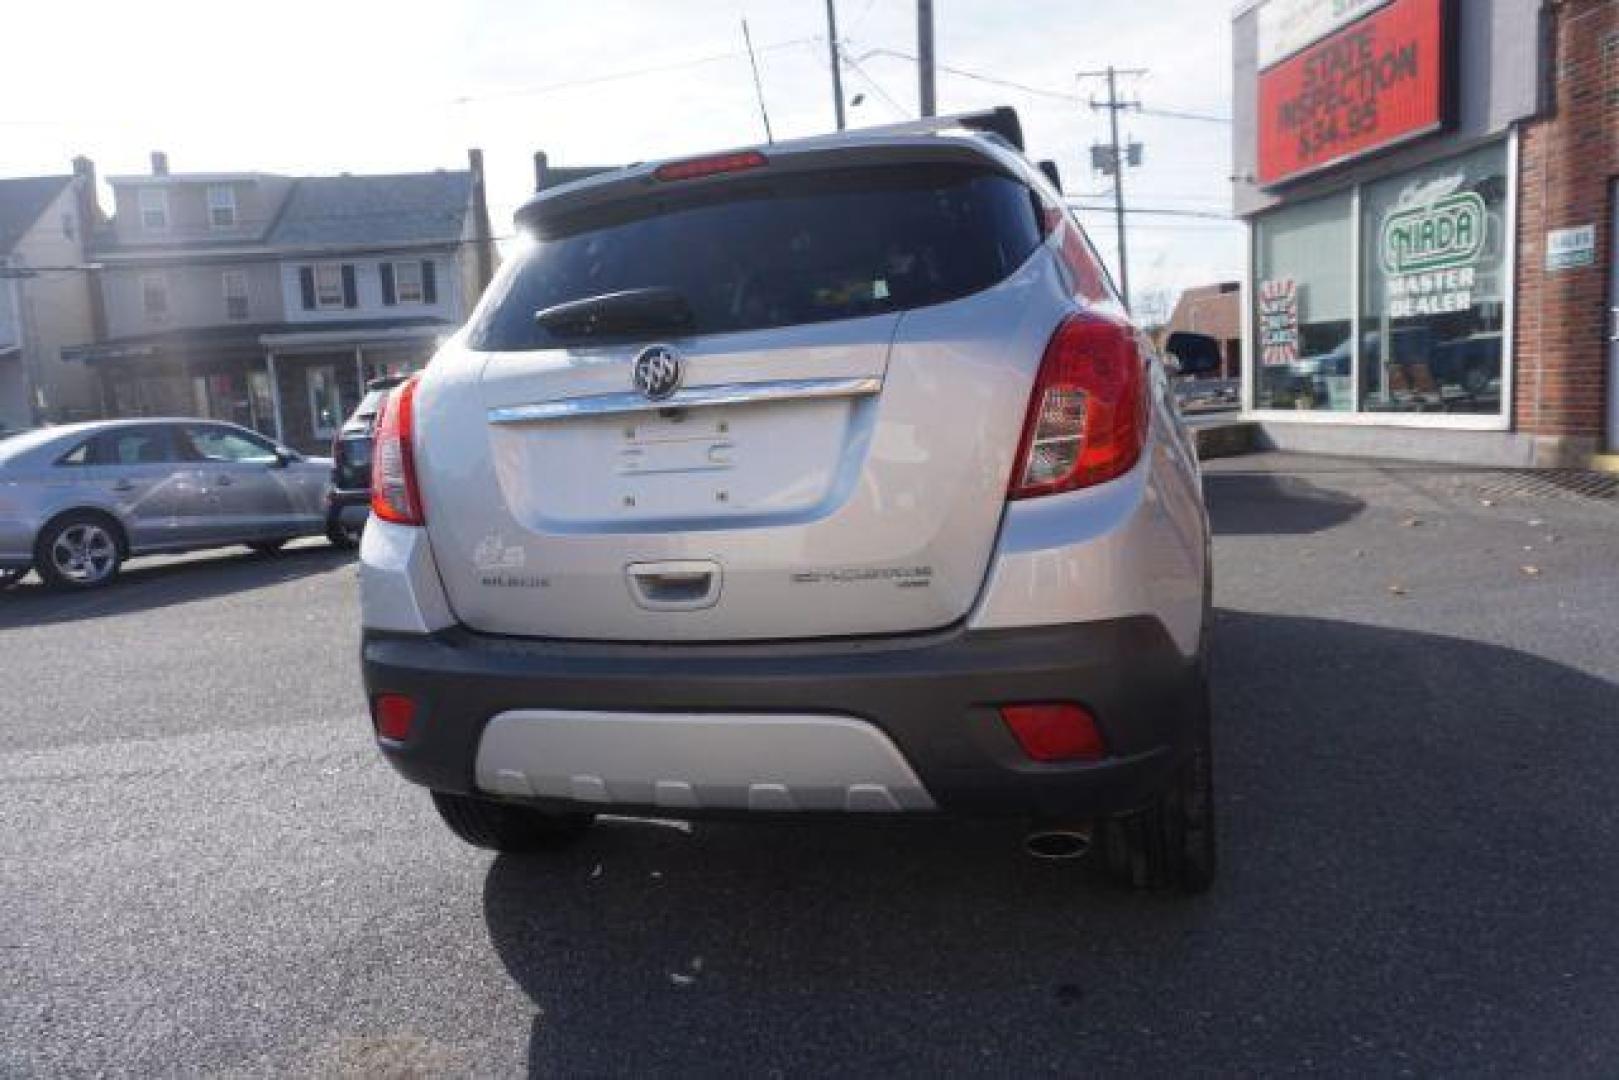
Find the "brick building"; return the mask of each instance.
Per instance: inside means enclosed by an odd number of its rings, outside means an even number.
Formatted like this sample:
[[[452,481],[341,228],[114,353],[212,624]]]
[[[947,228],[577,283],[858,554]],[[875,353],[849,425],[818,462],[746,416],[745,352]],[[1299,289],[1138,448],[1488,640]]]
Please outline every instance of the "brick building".
[[[1182,292],[1168,321],[1159,332],[1162,344],[1176,333],[1198,334],[1211,338],[1217,343],[1221,361],[1219,376],[1223,378],[1236,378],[1241,368],[1243,310],[1241,300],[1241,284],[1237,282],[1221,282],[1215,284],[1191,287]]]
[[[1249,269],[1244,282],[1245,354],[1244,406],[1271,444],[1288,448],[1501,465],[1582,464],[1619,447],[1619,390],[1615,386],[1615,194],[1619,171],[1619,0],[1248,0],[1234,20],[1236,211],[1250,223]]]
[[[1574,448],[1602,445],[1609,453],[1619,451],[1619,288],[1614,241],[1619,229],[1619,0],[1567,0],[1546,5],[1546,71],[1549,102],[1541,117],[1525,125],[1520,140],[1517,360],[1518,384],[1514,415],[1518,429],[1542,437],[1567,439]]]

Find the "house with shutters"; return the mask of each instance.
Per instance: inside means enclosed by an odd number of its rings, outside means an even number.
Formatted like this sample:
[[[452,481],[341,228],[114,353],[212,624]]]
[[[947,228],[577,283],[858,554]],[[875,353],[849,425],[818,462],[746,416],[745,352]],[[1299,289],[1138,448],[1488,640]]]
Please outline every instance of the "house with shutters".
[[[96,344],[63,352],[68,359],[86,365],[100,381],[110,416],[201,415],[241,424],[304,452],[323,453],[372,378],[416,370],[467,317],[494,270],[497,257],[489,226],[481,154],[473,150],[466,170],[392,175],[295,177],[250,172],[174,173],[163,154],[154,154],[150,174],[109,177],[116,207],[109,227],[93,244],[107,332]]]
[[[81,157],[74,161],[72,174],[0,179],[0,431],[50,422],[64,422],[98,416],[100,408],[96,387],[80,368],[60,363],[60,349],[96,340],[98,323],[94,292],[89,277],[85,245],[100,219],[94,196],[95,178],[92,163]]]

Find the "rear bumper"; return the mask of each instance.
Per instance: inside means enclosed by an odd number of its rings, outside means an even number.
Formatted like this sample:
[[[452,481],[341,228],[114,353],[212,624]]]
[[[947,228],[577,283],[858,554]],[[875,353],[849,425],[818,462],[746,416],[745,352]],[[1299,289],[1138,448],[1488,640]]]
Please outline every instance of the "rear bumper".
[[[1189,746],[1201,704],[1199,663],[1183,655],[1158,619],[1145,617],[1015,630],[966,630],[878,639],[733,645],[644,645],[503,639],[452,629],[420,636],[367,630],[361,648],[367,694],[402,693],[417,700],[417,727],[405,744],[378,740],[383,753],[406,778],[437,790],[533,798],[537,803],[568,802],[536,788],[489,783],[499,764],[478,758],[494,718],[544,723],[531,712],[578,714],[569,723],[589,722],[589,714],[632,715],[640,725],[668,717],[836,717],[875,729],[926,789],[923,801],[899,799],[895,809],[933,808],[959,814],[1086,817],[1136,808],[1162,789]],[[1000,719],[996,705],[1040,701],[1079,701],[1096,715],[1111,756],[1093,764],[1039,764],[1027,759]],[[620,785],[581,801],[667,814],[671,803],[641,795],[664,777],[655,761],[643,765],[645,785]],[[769,776],[772,746],[785,757],[786,747],[754,732],[747,739],[758,748],[756,776]],[[613,776],[610,761],[594,775]]]

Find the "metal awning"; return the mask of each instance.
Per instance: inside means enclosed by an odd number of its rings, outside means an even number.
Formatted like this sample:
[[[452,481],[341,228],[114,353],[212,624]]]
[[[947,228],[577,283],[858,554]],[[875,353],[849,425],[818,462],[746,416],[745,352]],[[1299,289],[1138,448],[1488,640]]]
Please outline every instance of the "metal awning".
[[[457,328],[449,323],[403,327],[358,329],[350,328],[327,330],[303,330],[262,334],[258,340],[261,345],[279,351],[288,351],[296,349],[346,347],[443,339],[454,333]]]
[[[249,361],[261,359],[266,351],[291,352],[303,350],[344,349],[394,343],[429,342],[446,338],[458,328],[453,324],[437,319],[424,318],[419,320],[335,321],[330,325],[289,323],[231,324],[179,329],[88,344],[62,347],[61,359],[92,364],[172,359],[178,362]]]
[[[105,343],[61,347],[60,353],[62,361],[93,363],[150,358],[160,352],[157,346],[149,344],[121,344]]]

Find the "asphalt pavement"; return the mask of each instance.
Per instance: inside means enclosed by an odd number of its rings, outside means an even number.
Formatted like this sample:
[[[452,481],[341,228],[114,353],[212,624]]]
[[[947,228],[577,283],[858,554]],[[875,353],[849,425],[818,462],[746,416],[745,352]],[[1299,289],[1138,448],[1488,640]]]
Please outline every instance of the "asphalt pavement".
[[[231,551],[134,565],[115,588],[88,596],[50,595],[29,580],[0,601],[0,1074],[690,1075],[1279,1073],[1614,1076],[1619,1056],[1619,499],[1578,479],[1263,455],[1211,462],[1206,480],[1217,534],[1217,769],[1224,865],[1214,892],[1196,900],[1128,895],[1080,867],[1027,861],[1014,824],[768,825],[611,822],[562,856],[499,859],[461,846],[371,751],[358,680],[353,559],[311,542],[269,559]]]

